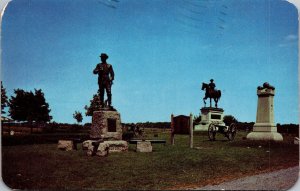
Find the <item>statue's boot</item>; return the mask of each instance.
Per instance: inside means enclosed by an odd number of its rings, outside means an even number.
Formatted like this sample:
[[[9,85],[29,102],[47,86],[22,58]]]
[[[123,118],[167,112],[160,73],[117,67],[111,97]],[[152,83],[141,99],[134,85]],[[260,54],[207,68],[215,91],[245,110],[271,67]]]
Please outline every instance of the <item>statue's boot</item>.
[[[112,100],[111,102],[112,98],[112,94],[108,94],[107,96],[108,106],[111,107],[111,104]]]

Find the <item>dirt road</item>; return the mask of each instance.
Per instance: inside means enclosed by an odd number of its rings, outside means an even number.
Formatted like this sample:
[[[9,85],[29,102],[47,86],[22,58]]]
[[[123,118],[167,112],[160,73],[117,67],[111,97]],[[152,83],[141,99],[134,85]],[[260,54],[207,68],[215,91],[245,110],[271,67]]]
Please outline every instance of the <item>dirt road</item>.
[[[228,182],[223,183],[218,185],[208,185],[204,187],[194,188],[191,189],[194,190],[289,190],[293,191],[296,190],[300,190],[300,182],[297,182],[299,175],[299,168],[298,166],[290,168],[281,170],[269,173],[266,173],[248,177],[242,178]]]

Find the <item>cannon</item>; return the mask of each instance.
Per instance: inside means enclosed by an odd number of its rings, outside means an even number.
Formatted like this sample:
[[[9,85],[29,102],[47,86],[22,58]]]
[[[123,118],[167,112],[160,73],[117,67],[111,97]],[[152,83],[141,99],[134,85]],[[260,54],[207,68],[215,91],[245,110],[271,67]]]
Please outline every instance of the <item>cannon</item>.
[[[229,141],[233,141],[236,135],[237,130],[236,125],[235,123],[232,123],[228,126],[223,123],[215,122],[211,122],[208,128],[208,136],[210,141],[215,141],[215,136],[217,132],[222,134],[226,137],[227,137]]]

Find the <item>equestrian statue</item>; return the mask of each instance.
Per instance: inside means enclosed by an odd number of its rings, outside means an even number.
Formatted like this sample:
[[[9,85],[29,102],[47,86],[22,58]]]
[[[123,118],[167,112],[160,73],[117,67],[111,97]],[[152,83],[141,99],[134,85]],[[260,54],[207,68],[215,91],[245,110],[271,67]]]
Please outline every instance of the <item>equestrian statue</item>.
[[[215,107],[217,108],[218,107],[217,104],[221,96],[221,92],[220,90],[216,90],[215,88],[216,86],[213,79],[211,79],[209,84],[203,83],[202,84],[202,88],[200,89],[205,90],[205,97],[203,99],[205,107],[206,105],[206,101],[204,101],[208,98],[210,98],[210,107],[212,107],[211,102],[212,98],[213,99],[215,103]]]

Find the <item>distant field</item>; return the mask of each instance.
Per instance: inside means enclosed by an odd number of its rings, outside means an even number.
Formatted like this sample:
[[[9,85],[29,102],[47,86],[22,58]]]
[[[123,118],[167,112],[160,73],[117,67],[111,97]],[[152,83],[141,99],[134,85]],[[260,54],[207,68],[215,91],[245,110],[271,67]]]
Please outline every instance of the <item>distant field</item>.
[[[234,142],[229,142],[226,138],[219,134],[217,136],[217,141],[213,142],[208,141],[207,133],[196,133],[194,136],[194,149],[188,148],[188,135],[175,135],[175,146],[170,145],[170,138],[168,130],[155,129],[146,129],[147,138],[164,139],[168,140],[166,145],[161,144],[153,145],[154,151],[151,153],[135,153],[135,145],[130,145],[129,151],[125,153],[112,153],[107,157],[101,158],[96,156],[92,157],[88,157],[78,144],[79,150],[66,152],[57,149],[57,144],[41,144],[10,146],[2,146],[2,174],[4,182],[10,187],[16,189],[41,189],[45,188],[52,189],[101,189],[105,190],[112,189],[176,189],[184,187],[199,186],[221,182],[259,173],[282,169],[298,165],[299,161],[299,150],[298,146],[292,144],[293,136],[284,136],[285,141],[280,143],[268,142],[251,142],[242,138],[246,136],[246,132],[239,132]]]
[[[30,134],[32,130],[32,133],[40,133],[42,132],[42,128],[32,128],[32,129],[29,127],[23,126],[19,127],[15,126],[10,127],[2,126],[2,129],[3,135],[7,135],[11,133],[12,130],[14,134],[15,135],[19,135]]]

